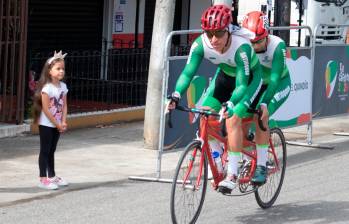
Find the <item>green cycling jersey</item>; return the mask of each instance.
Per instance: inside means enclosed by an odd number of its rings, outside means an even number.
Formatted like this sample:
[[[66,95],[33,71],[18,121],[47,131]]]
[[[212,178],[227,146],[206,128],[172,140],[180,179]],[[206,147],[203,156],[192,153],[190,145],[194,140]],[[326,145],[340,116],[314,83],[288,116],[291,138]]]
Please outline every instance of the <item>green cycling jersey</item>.
[[[289,80],[286,82],[286,86],[290,85],[289,71],[288,71],[286,63],[286,45],[284,41],[280,38],[276,36],[272,35],[268,35],[268,41],[266,51],[262,53],[257,53],[260,62],[263,70],[263,84],[268,86],[260,102],[269,105],[272,99],[280,88],[280,84],[283,80]]]
[[[229,101],[234,105],[233,113],[234,113],[241,117],[245,114],[247,109],[251,104],[261,87],[262,83],[262,70],[258,58],[251,45],[249,40],[241,36],[237,35],[231,34],[231,43],[228,49],[224,53],[220,53],[214,50],[205,34],[201,34],[193,43],[185,67],[177,81],[175,91],[181,95],[188,87],[193,77],[196,73],[200,65],[203,58],[205,58],[218,66],[218,70],[222,70],[224,75],[235,78],[235,86],[229,97]],[[211,85],[216,85],[213,81]]]

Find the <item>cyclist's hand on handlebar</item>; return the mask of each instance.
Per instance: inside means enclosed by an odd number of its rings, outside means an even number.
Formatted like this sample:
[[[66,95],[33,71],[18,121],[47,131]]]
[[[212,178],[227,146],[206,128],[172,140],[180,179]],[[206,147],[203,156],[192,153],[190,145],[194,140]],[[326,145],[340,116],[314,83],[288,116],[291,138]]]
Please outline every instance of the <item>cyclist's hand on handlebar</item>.
[[[261,103],[260,108],[262,112],[262,114],[260,118],[262,120],[266,119],[269,115],[269,114],[266,104],[262,104]]]
[[[233,106],[232,102],[228,101],[228,102],[222,104],[222,107],[219,113],[220,114],[221,114],[220,120],[221,122],[222,118],[226,119],[231,117],[233,114],[233,110],[234,104]]]
[[[179,102],[180,98],[180,94],[177,92],[173,92],[169,97],[168,110],[172,110],[176,108]]]
[[[232,102],[231,101],[227,101],[227,102],[222,104],[222,108],[220,113],[222,113],[222,109],[224,113],[223,112],[223,116],[226,120],[227,119],[233,116],[234,112],[233,107],[234,109],[234,106]]]
[[[173,124],[172,126],[171,115],[171,111],[175,109],[177,106],[180,99],[180,94],[177,92],[175,92],[170,95],[172,96],[168,96],[169,101],[167,102],[165,112],[165,116],[166,114],[169,116],[166,116],[167,123],[169,128],[172,128]]]

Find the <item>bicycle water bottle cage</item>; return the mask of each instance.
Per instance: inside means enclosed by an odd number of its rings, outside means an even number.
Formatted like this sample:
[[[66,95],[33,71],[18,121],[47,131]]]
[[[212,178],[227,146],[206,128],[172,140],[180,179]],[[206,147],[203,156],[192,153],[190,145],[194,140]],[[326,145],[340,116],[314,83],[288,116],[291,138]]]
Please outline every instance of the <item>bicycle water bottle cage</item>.
[[[249,132],[247,136],[246,137],[247,140],[249,141],[253,141],[254,137],[254,133],[253,132]]]

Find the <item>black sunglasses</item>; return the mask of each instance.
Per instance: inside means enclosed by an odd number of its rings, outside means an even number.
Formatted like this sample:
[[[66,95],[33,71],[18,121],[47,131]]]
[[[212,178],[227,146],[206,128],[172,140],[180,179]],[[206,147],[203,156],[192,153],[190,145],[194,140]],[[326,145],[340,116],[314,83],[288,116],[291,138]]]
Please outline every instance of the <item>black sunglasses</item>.
[[[205,31],[206,34],[209,39],[212,39],[214,35],[216,38],[222,38],[226,32],[228,30],[216,30],[214,31]]]
[[[250,43],[254,44],[258,44],[262,43],[265,39],[266,38],[263,38],[256,41]]]

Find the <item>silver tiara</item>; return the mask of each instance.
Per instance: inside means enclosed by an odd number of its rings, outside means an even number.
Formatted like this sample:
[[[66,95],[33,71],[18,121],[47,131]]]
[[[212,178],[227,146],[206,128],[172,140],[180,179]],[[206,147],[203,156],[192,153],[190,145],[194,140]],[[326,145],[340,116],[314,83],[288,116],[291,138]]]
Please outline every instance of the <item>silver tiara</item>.
[[[61,59],[64,60],[64,59],[67,54],[68,53],[62,54],[62,50],[58,52],[54,51],[54,56],[48,59],[47,63],[50,64],[54,61],[53,60],[57,59]]]

